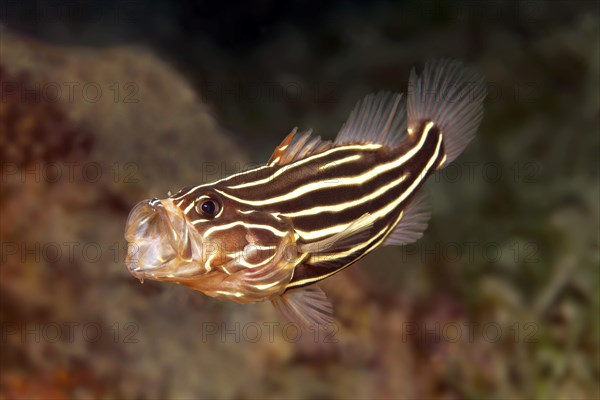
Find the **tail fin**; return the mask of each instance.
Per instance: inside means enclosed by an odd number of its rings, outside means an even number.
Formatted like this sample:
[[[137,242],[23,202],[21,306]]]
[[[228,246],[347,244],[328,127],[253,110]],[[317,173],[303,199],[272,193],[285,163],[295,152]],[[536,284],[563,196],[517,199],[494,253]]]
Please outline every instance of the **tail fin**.
[[[487,90],[483,78],[457,61],[442,59],[427,62],[422,75],[418,77],[413,67],[410,76],[407,110],[408,118],[408,130],[416,130],[420,122],[426,119],[431,121],[438,126],[442,133],[446,158],[439,168],[448,164],[458,157],[475,135],[483,116],[483,102],[487,94]]]

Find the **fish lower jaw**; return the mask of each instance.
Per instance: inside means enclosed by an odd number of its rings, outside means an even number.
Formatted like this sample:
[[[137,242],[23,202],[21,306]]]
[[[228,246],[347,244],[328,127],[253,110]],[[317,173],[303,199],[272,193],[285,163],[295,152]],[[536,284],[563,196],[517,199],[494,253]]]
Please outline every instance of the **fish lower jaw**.
[[[144,264],[134,261],[127,261],[127,266],[129,271],[133,276],[141,281],[146,279],[161,281],[177,281],[181,279],[189,279],[204,274],[206,271],[199,263],[184,259],[181,257],[176,257],[161,264]]]

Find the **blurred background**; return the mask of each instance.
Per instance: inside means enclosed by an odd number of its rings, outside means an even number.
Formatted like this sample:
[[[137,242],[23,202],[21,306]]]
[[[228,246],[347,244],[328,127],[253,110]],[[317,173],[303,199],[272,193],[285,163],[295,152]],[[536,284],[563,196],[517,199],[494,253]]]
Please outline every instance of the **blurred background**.
[[[0,2],[0,155],[1,159],[0,398],[343,398],[468,399],[495,398],[596,399],[600,397],[599,169],[600,139],[600,16],[597,1],[486,1],[324,2],[317,4],[268,0],[235,4],[186,0],[178,2],[112,1],[5,1]],[[462,60],[486,76],[489,91],[483,124],[476,139],[454,164],[431,178],[427,185],[434,213],[424,238],[412,246],[380,249],[322,284],[335,306],[336,325],[325,333],[299,332],[277,316],[269,303],[245,306],[213,299],[175,284],[136,281],[126,270],[123,231],[128,212],[136,202],[190,185],[207,182],[264,162],[292,127],[313,128],[317,134],[332,140],[358,98],[382,89],[406,92],[410,68],[438,56]]]

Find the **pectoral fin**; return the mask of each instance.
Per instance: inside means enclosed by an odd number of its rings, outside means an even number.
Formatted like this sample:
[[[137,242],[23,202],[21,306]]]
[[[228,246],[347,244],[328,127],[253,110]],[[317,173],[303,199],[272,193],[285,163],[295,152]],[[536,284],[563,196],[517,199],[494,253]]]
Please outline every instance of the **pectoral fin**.
[[[344,230],[336,234],[319,241],[308,243],[300,247],[301,252],[316,254],[324,254],[337,251],[341,248],[354,245],[369,237],[369,233],[373,223],[370,213],[365,213],[358,219],[351,224]]]
[[[333,323],[333,309],[331,304],[322,290],[318,287],[313,285],[308,287],[288,290],[281,295],[273,299],[272,303],[278,312],[292,322],[302,327],[307,327],[317,325],[328,325]]]

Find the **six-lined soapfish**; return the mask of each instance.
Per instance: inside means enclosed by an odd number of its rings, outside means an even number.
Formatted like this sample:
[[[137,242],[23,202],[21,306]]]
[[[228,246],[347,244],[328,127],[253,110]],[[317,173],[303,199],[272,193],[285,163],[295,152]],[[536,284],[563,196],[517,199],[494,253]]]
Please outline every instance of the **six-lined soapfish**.
[[[135,206],[128,218],[125,236],[129,244],[127,263],[130,272],[137,278],[180,283],[211,296],[247,303],[269,300],[286,317],[302,325],[329,323],[332,319],[332,308],[324,293],[315,284],[349,266],[379,246],[408,244],[420,238],[426,228],[430,213],[420,189],[431,174],[454,160],[474,136],[481,122],[486,89],[482,78],[456,61],[441,60],[428,62],[419,77],[413,68],[409,80],[409,92],[406,102],[402,94],[381,93],[367,96],[358,103],[333,142],[294,129],[275,150],[271,158],[265,165],[235,174],[212,183],[186,187],[165,199],[144,200]]]

